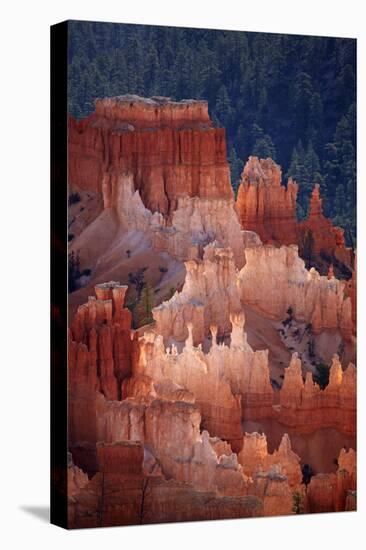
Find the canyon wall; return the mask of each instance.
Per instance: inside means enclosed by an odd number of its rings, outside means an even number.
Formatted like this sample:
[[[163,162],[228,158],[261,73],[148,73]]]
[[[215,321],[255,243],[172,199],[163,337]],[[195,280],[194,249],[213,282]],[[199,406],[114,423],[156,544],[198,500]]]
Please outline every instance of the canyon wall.
[[[167,340],[170,336],[178,341],[184,341],[187,336],[186,322],[192,322],[194,342],[201,343],[208,334],[210,325],[217,325],[220,337],[230,332],[230,313],[240,312],[245,304],[266,318],[281,321],[287,317],[289,308],[297,321],[310,324],[314,334],[318,334],[325,330],[339,330],[345,340],[353,342],[354,324],[351,298],[347,294],[347,283],[332,277],[320,276],[316,269],[306,270],[303,260],[299,258],[296,246],[278,247],[252,244],[245,249],[246,263],[240,271],[236,270],[232,252],[229,248],[219,247],[213,243],[204,248],[203,258],[186,262],[186,278],[182,291],[176,294],[168,301],[161,304],[153,310],[157,332]]]
[[[157,98],[147,99],[136,96],[120,96],[96,101],[95,112],[86,119],[79,121],[69,118],[69,183],[84,189],[101,191],[104,173],[132,173],[135,189],[139,191],[145,206],[153,212],[157,211],[167,215],[176,209],[179,197],[194,196],[205,198],[229,199],[233,197],[230,181],[230,172],[226,157],[225,129],[213,128],[208,113],[207,102],[190,100],[175,102],[165,98]]]
[[[305,382],[302,375],[301,362],[295,352],[289,366],[285,370],[285,375],[283,385],[280,391],[280,407],[277,411],[277,418],[283,424],[289,427],[294,427],[298,433],[310,433],[321,428],[330,427],[339,429],[342,433],[354,436],[356,432],[356,368],[351,362],[343,372],[338,356],[334,355],[329,374],[329,383],[323,390],[314,382],[311,373],[307,372]]]
[[[212,324],[218,326],[219,336],[229,332],[231,327],[230,312],[241,311],[240,300],[236,282],[236,270],[232,250],[228,248],[220,247],[214,243],[204,248],[203,260],[197,259],[186,262],[186,277],[182,291],[176,294],[168,301],[161,304],[153,310],[153,315],[156,322],[156,331],[166,339],[171,336],[178,341],[186,340],[188,333],[186,323],[191,322],[193,326],[193,337],[194,343],[202,343]]]
[[[93,268],[113,243],[138,232],[142,233],[145,245],[160,253],[166,253],[181,261],[202,257],[203,247],[214,240],[232,248],[237,265],[241,268],[244,263],[244,248],[251,240],[260,245],[260,239],[249,231],[242,231],[236,212],[226,153],[225,129],[212,128],[206,101],[189,101],[173,102],[166,98],[143,99],[137,96],[123,96],[96,101],[96,111],[86,119],[78,121],[69,119],[69,191],[75,195],[88,197],[79,209],[75,207],[72,222],[73,239],[70,246],[75,253],[79,251],[82,265]],[[95,213],[92,207],[98,196],[102,197],[103,209],[101,213],[98,201]]]
[[[296,204],[298,185],[290,177],[286,186],[281,181],[281,168],[271,159],[261,159],[251,156],[245,165],[242,174],[237,197],[236,205],[242,228],[256,232],[265,244],[285,245],[298,244],[301,253],[304,257],[312,254],[313,260],[324,253],[330,262],[333,258],[348,269],[352,269],[352,249],[345,247],[344,230],[333,225],[332,221],[324,216],[322,208],[322,202],[319,185],[315,184],[310,201],[309,214],[306,220],[298,223],[296,215]]]
[[[340,345],[355,346],[356,272],[348,283],[337,279],[331,267],[326,277],[311,268],[308,272],[296,246],[310,230],[316,242],[315,253],[338,253],[347,263],[343,235],[323,216],[318,186],[313,193],[308,221],[296,223],[296,182],[281,185],[281,170],[273,161],[251,157],[244,169],[236,206],[231,189],[224,130],[212,128],[206,101],[172,101],[166,98],[143,99],[132,95],[96,101],[95,113],[83,121],[69,120],[69,186],[94,200],[97,212],[87,212],[82,220],[72,221],[78,230],[69,247],[102,276],[130,255],[133,242],[144,260],[155,254],[185,263],[186,275],[182,290],[152,309],[153,323],[135,330],[131,329],[131,311],[124,306],[127,286],[114,281],[94,285],[95,295],[79,306],[69,325],[68,399],[69,421],[69,526],[80,527],[291,514],[303,509],[309,512],[356,509],[356,459],[354,450],[341,449],[337,472],[322,472],[303,483],[303,457],[293,452],[287,430],[297,438],[325,429],[336,429],[343,438],[356,436],[356,370],[353,363],[343,370],[338,356],[334,356],[325,390],[313,381],[317,366],[294,353],[288,366],[288,350],[282,365],[282,387],[270,375],[272,367],[265,337],[257,350],[248,343],[244,316],[276,334],[274,346],[281,346],[280,330],[288,318],[307,327],[311,336],[339,337]],[[276,449],[269,453],[266,434],[256,432],[264,421],[281,426],[281,440]],[[243,422],[258,423],[253,433],[243,432]]]
[[[352,508],[356,473],[346,474],[342,470],[352,469],[350,454],[341,456],[338,474],[326,474],[332,488],[331,499],[321,477],[315,476],[308,493],[303,485],[299,457],[292,451],[289,436],[284,435],[278,449],[269,454],[265,435],[242,433],[242,420],[274,419],[300,433],[308,433],[324,427],[333,427],[347,434],[355,434],[355,369],[352,364],[343,372],[337,357],[333,360],[328,385],[324,391],[314,384],[309,373],[304,384],[299,360],[295,354],[285,373],[283,387],[277,394],[271,386],[267,351],[253,351],[247,341],[243,311],[228,312],[231,329],[229,343],[219,342],[217,325],[210,324],[210,345],[207,352],[194,342],[192,322],[186,324],[187,337],[182,348],[179,344],[164,345],[163,337],[153,325],[140,336],[130,329],[130,313],[124,307],[126,287],[113,282],[96,286],[96,296],[78,309],[70,328],[69,423],[70,448],[72,455],[68,475],[70,491],[69,520],[71,526],[106,525],[137,523],[141,520],[141,499],[150,503],[143,522],[161,521],[163,501],[175,497],[183,508],[165,516],[163,521],[206,517],[195,511],[193,502],[200,502],[204,495],[214,495],[212,518],[290,514],[294,512],[294,493],[299,494],[309,511]],[[102,490],[106,498],[101,510],[97,492]],[[227,506],[225,512],[218,512],[219,504]],[[130,505],[128,514],[125,508],[128,501]]]
[[[297,246],[283,246],[279,248],[269,245],[249,248],[245,250],[246,263],[240,272],[238,283],[242,302],[269,318],[280,320],[286,318],[288,309],[291,308],[294,317],[298,322],[311,323],[312,331],[316,334],[324,330],[330,330],[339,329],[346,340],[352,340],[353,328],[351,299],[345,294],[346,283],[333,277],[320,276],[314,268],[306,271],[304,263],[298,255]]]
[[[348,511],[356,510],[356,490],[357,486],[356,477],[356,452],[352,449],[347,450],[341,449],[338,459],[338,469],[336,473],[326,474],[319,474],[311,478],[311,480],[307,490],[305,502],[305,511],[309,513],[334,512],[347,510]]]

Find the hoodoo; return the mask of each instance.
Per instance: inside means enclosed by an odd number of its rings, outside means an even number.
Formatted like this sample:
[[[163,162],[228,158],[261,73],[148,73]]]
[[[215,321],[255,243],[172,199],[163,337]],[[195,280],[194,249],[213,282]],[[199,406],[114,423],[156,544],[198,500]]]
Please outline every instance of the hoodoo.
[[[241,177],[236,204],[238,214],[243,229],[257,232],[264,244],[285,245],[297,244],[302,255],[309,259],[309,255],[314,259],[325,255],[328,262],[333,259],[346,267],[347,273],[352,267],[352,250],[346,247],[343,229],[333,225],[332,221],[324,216],[322,208],[322,200],[320,196],[320,186],[315,184],[310,201],[309,212],[307,219],[301,222],[297,222],[296,211],[296,205],[298,186],[290,177],[286,187],[281,181],[281,168],[271,159],[261,159],[251,156],[245,165]]]
[[[307,219],[298,225],[299,242],[303,242],[307,232],[311,232],[313,243],[313,253],[316,254],[324,253],[346,263],[350,267],[350,255],[351,249],[347,249],[345,244],[344,231],[342,228],[334,226],[331,220],[324,216],[322,206],[322,200],[320,194],[320,188],[319,184],[315,184],[310,201],[309,214]]]
[[[226,157],[225,130],[212,127],[206,102],[189,100],[176,102],[160,97],[123,96],[97,100],[94,113],[84,120],[70,119],[69,166],[73,267],[69,337],[69,523],[74,527],[257,516],[354,509],[356,496],[355,442],[356,428],[356,388],[355,343],[356,271],[349,282],[337,279],[337,259],[347,257],[342,231],[324,217],[318,185],[313,192],[308,219],[299,224],[296,219],[297,184],[290,179],[286,187],[281,182],[281,169],[273,160],[250,157],[244,168],[235,206]],[[325,276],[299,257],[298,247],[310,232],[314,241],[313,255],[329,254]]]
[[[296,183],[289,179],[287,187],[281,184],[281,168],[271,159],[260,159],[251,155],[244,167],[238,192],[237,201],[238,214],[243,228],[256,232],[264,243],[296,244],[297,240],[296,227],[296,202],[298,187]]]

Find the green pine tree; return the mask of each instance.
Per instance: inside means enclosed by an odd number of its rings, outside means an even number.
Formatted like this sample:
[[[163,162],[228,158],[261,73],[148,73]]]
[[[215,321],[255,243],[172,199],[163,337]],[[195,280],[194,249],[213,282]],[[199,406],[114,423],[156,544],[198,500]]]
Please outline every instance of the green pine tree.
[[[153,322],[152,311],[154,304],[154,290],[150,284],[146,283],[142,290],[140,299],[137,305],[136,309],[138,321],[138,325],[140,326],[152,323]]]
[[[244,164],[243,161],[237,156],[234,146],[230,151],[228,159],[231,171],[231,182],[236,196],[238,188],[239,187],[240,179]]]

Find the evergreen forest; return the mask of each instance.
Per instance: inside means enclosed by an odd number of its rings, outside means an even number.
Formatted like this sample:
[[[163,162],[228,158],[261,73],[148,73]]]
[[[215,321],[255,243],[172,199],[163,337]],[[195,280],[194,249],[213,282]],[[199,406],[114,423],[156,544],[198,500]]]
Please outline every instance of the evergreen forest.
[[[292,176],[299,183],[298,219],[306,216],[313,183],[320,183],[325,214],[345,229],[348,243],[355,245],[356,227],[356,40],[351,39],[138,25],[70,21],[69,26],[69,62],[68,89],[69,113],[79,119],[94,111],[94,100],[99,97],[127,94],[146,96],[168,96],[176,100],[190,98],[207,100],[211,117],[215,125],[225,127],[233,188],[237,190],[243,166],[249,155],[272,158],[282,167],[283,179]]]

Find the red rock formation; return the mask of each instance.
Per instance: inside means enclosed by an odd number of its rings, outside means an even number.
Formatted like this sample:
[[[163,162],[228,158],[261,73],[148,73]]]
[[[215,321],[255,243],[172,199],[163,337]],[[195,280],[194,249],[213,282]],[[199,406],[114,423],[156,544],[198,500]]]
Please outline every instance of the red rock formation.
[[[158,211],[164,214],[172,213],[176,209],[178,197],[187,196],[199,196],[203,198],[232,198],[233,194],[230,182],[230,172],[226,157],[225,129],[212,128],[208,112],[207,102],[190,100],[174,102],[166,98],[143,99],[137,96],[120,96],[96,101],[96,108],[94,113],[84,120],[78,121],[70,118],[69,127],[69,183],[74,184],[83,189],[89,189],[102,192],[103,176],[108,173],[129,173],[133,175],[135,189],[139,190],[145,206],[152,211]],[[109,186],[112,180],[104,180],[103,185]]]
[[[312,478],[307,490],[306,501],[306,511],[312,513],[341,511],[348,510],[356,510],[356,458],[355,451],[350,448],[348,452],[342,449],[338,459],[338,469],[337,473],[327,474],[318,474]]]
[[[281,168],[271,159],[261,159],[251,156],[244,167],[238,192],[237,201],[237,210],[243,228],[258,233],[264,243],[296,244],[297,240],[296,225],[296,202],[298,186],[289,178],[287,189],[281,182]]]
[[[130,329],[131,323],[131,314],[129,310],[123,307],[127,286],[122,286],[115,282],[111,282],[95,286],[96,298],[90,297],[87,303],[79,307],[71,325],[71,342],[69,362],[70,376],[70,388],[76,383],[80,386],[80,377],[85,371],[85,375],[90,381],[88,386],[92,389],[99,389],[109,399],[119,399],[121,383],[125,377],[129,375],[131,368],[131,362],[132,346]]]
[[[69,526],[79,527],[246,516],[293,514],[293,492],[304,495],[300,462],[285,433],[277,450],[268,454],[266,435],[243,434],[242,421],[268,421],[292,428],[298,435],[329,427],[352,436],[355,432],[355,368],[352,364],[343,372],[337,356],[333,360],[328,387],[321,391],[308,372],[304,383],[300,359],[294,355],[284,377],[283,388],[276,393],[271,385],[268,350],[253,351],[244,330],[244,307],[249,306],[267,320],[284,320],[290,306],[294,320],[311,326],[316,335],[330,330],[352,343],[354,326],[355,277],[348,287],[333,276],[322,277],[314,270],[307,271],[295,247],[263,246],[254,232],[241,230],[233,205],[223,130],[212,129],[205,102],[186,101],[177,103],[161,98],[146,100],[132,96],[97,101],[95,113],[81,122],[70,120],[69,169],[70,186],[103,198],[105,211],[96,218],[90,212],[82,223],[72,222],[80,229],[74,247],[80,247],[92,263],[101,258],[106,273],[118,261],[126,234],[133,234],[148,249],[186,261],[187,276],[182,291],[153,310],[154,322],[139,333],[131,331],[131,313],[123,306],[127,287],[112,282],[95,286],[96,297],[79,307],[69,329],[69,445],[74,460],[69,469]],[[286,189],[281,183],[281,171],[275,163],[251,158],[243,173],[237,205],[244,229],[257,231],[267,243],[295,243],[298,236],[295,214],[297,185],[290,180]],[[308,511],[342,510],[355,508],[355,454],[346,451],[340,453],[338,473],[313,478],[305,501]],[[322,214],[318,189],[313,194],[307,232],[320,220],[317,250],[328,251],[332,241],[338,250],[345,246],[341,234],[331,229],[331,239],[324,237],[329,224]]]
[[[347,453],[346,449],[341,449],[338,459],[337,484],[335,499],[336,497],[335,507],[336,511],[343,511],[349,508],[356,509],[356,503],[352,504],[350,495],[356,491],[357,485],[356,454],[353,449],[349,449]]]
[[[287,434],[284,434],[278,449],[271,454],[268,453],[266,434],[252,433],[245,433],[243,440],[243,445],[242,449],[238,455],[238,461],[242,466],[244,474],[254,477],[261,473],[271,471],[286,476],[289,486],[293,488],[298,488],[302,481],[302,474],[300,466],[300,457],[295,454],[292,450],[290,440]]]
[[[275,471],[271,471],[269,472],[261,473],[256,476],[253,491],[263,503],[263,516],[272,516],[289,515],[293,514],[293,493],[290,487],[286,476],[282,475]]]
[[[99,394],[96,398],[95,414],[97,421],[97,429],[96,440],[103,443],[97,443],[98,463],[98,471],[106,471],[113,473],[138,474],[142,469],[144,458],[144,470],[150,471],[156,469],[153,464],[145,465],[142,443],[149,451],[150,457],[157,461],[164,476],[188,483],[201,490],[214,490],[223,495],[244,495],[247,491],[246,480],[234,454],[228,444],[216,438],[210,438],[207,431],[200,433],[201,417],[197,404],[179,400],[149,399],[139,400],[131,398],[120,401],[108,401]]]
[[[72,497],[80,493],[81,489],[86,486],[89,482],[88,475],[75,465],[73,461],[71,453],[68,453],[68,458],[67,481],[67,493],[68,497]]]
[[[116,441],[115,443],[107,444],[103,442],[99,442],[97,445],[97,449],[99,466],[99,471],[105,474],[127,474],[137,475],[142,473],[144,454],[143,444],[139,441]]]
[[[348,281],[347,285],[349,296],[351,300],[352,308],[352,320],[354,333],[356,334],[357,330],[357,258],[355,253],[353,264],[352,277],[350,281]]]
[[[335,497],[337,482],[337,476],[335,473],[325,474],[321,473],[313,476],[307,489],[306,502],[306,511],[309,513],[318,513],[335,512]]]
[[[266,350],[253,351],[247,342],[244,330],[244,313],[229,314],[232,327],[230,345],[218,345],[217,340],[218,331],[216,325],[211,325],[211,347],[207,353],[203,352],[201,344],[194,346],[193,325],[189,321],[186,326],[188,336],[184,346],[179,353],[175,344],[165,346],[161,335],[156,334],[157,328],[151,331],[146,331],[139,341],[140,345],[139,361],[133,365],[132,378],[124,383],[124,394],[135,398],[139,396],[163,396],[167,392],[162,392],[157,383],[163,380],[165,387],[169,381],[169,394],[174,387],[174,392],[188,391],[194,397],[202,416],[202,427],[208,430],[210,434],[229,441],[234,449],[240,448],[242,435],[241,424],[242,419],[255,419],[268,418],[273,415],[274,392],[270,382],[268,359],[268,354]],[[167,341],[172,336],[167,325]],[[170,330],[175,330],[171,324]]]
[[[328,387],[323,391],[316,389],[309,376],[303,384],[300,361],[294,356],[286,372],[279,406],[273,407],[274,393],[269,380],[268,355],[265,351],[253,352],[246,340],[243,314],[238,312],[229,316],[232,327],[230,345],[217,344],[217,328],[211,327],[211,347],[207,353],[193,344],[192,324],[188,323],[188,338],[181,353],[175,347],[165,348],[162,337],[147,330],[130,353],[132,376],[123,381],[123,400],[108,400],[99,391],[105,382],[98,367],[111,358],[105,349],[103,328],[120,324],[129,332],[123,306],[125,289],[114,283],[96,287],[97,300],[91,301],[76,314],[71,335],[86,342],[71,339],[70,350],[72,367],[70,379],[70,444],[77,461],[93,478],[89,481],[79,468],[73,467],[69,476],[70,488],[69,523],[74,527],[162,521],[161,508],[174,497],[182,504],[182,509],[172,508],[170,520],[202,518],[194,504],[203,494],[210,500],[214,494],[213,517],[243,517],[249,514],[281,515],[293,513],[293,491],[302,493],[300,459],[291,449],[289,438],[285,434],[277,451],[268,454],[265,436],[245,434],[243,443],[241,428],[241,418],[277,418],[282,424],[293,426],[301,433],[329,425],[350,433],[355,427],[355,368],[350,366],[343,374],[338,359],[334,359]],[[306,506],[309,511],[354,508],[355,472],[354,454],[341,452],[338,473],[314,478],[308,492]],[[240,451],[239,440],[244,444],[238,456],[231,450]],[[95,345],[102,331],[102,345]],[[229,443],[209,434],[224,437]],[[220,505],[227,507],[221,512],[217,511]],[[142,501],[150,506],[141,508]],[[88,347],[91,334],[93,345]]]
[[[280,399],[281,409],[293,409],[295,410],[301,406],[302,398],[302,394],[304,386],[301,367],[301,362],[296,351],[292,356],[291,361],[288,367],[285,371],[285,375],[282,387],[280,393]]]
[[[71,444],[84,441],[95,443],[98,439],[97,434],[96,399],[98,390],[109,399],[117,400],[121,398],[121,387],[123,380],[131,373],[131,365],[135,344],[131,337],[131,315],[129,310],[124,307],[124,299],[127,287],[111,282],[106,284],[96,286],[97,299],[90,297],[87,303],[79,307],[71,325],[69,333],[68,358],[69,414],[69,440]]]
[[[237,210],[243,229],[257,232],[265,244],[287,245],[294,244],[299,245],[301,255],[305,254],[304,248],[307,235],[311,232],[313,244],[312,249],[313,256],[318,256],[322,253],[326,253],[329,257],[334,257],[349,268],[351,264],[351,249],[345,247],[344,230],[333,225],[330,219],[326,218],[323,213],[319,185],[315,185],[310,202],[310,209],[308,218],[301,223],[297,223],[296,214],[297,184],[290,178],[286,187],[281,184],[281,168],[271,159],[260,159],[251,156],[244,167],[238,192],[237,201]]]
[[[298,225],[298,240],[301,249],[301,243],[307,231],[311,231],[313,239],[313,254],[319,254],[323,251],[333,257],[338,249],[345,249],[344,230],[339,227],[334,227],[332,221],[324,216],[322,209],[322,200],[320,196],[320,188],[319,184],[315,184],[310,201],[309,217]],[[349,257],[347,262],[349,265]]]
[[[140,340],[140,350],[139,361],[133,367],[133,378],[124,384],[124,392],[135,398],[145,390],[145,399],[156,397],[158,392],[160,397],[172,396],[171,387],[175,387],[174,396],[182,395],[184,400],[187,401],[187,390],[193,396],[202,416],[202,428],[208,430],[212,436],[216,436],[229,441],[235,449],[242,437],[241,421],[242,413],[240,395],[234,395],[224,372],[216,362],[210,360],[212,356],[206,357],[200,348],[193,348],[191,332],[184,347],[179,355],[175,346],[165,349],[161,337],[152,332],[146,332]],[[143,375],[145,381],[149,377],[154,383],[149,385],[145,383],[144,388],[138,382]],[[161,388],[163,381],[165,388]],[[168,385],[170,392],[166,391]]]
[[[217,519],[227,519],[251,517],[260,517],[263,513],[263,506],[261,500],[255,496],[221,496],[213,491],[199,491],[186,484],[171,480],[167,481],[161,477],[112,473],[105,474],[98,473],[81,492],[70,500],[69,507],[70,528],[84,528],[110,526],[176,522],[181,521],[199,521]],[[103,500],[99,499],[101,494],[105,495]]]
[[[320,428],[329,427],[336,428],[346,434],[355,435],[356,431],[356,369],[352,363],[343,373],[338,356],[334,356],[329,377],[329,383],[323,391],[313,382],[311,373],[307,373],[305,385],[301,373],[301,363],[295,352],[289,366],[285,371],[285,376],[283,386],[280,392],[280,409],[276,409],[276,415],[282,424],[293,427],[300,433],[310,433]]]
[[[236,271],[232,250],[210,244],[205,247],[204,251],[203,260],[192,260],[186,263],[186,277],[182,292],[175,294],[172,299],[153,309],[153,315],[156,322],[156,331],[166,339],[170,336],[179,341],[186,340],[188,335],[186,323],[191,322],[193,326],[193,343],[198,344],[203,342],[205,335],[209,334],[209,329],[212,324],[216,325],[220,336],[231,330],[230,313],[236,311],[240,306],[240,302],[236,282]]]
[[[265,316],[277,320],[282,320],[286,318],[289,306],[291,307],[295,319],[300,322],[311,323],[312,331],[317,335],[323,330],[339,329],[345,340],[353,341],[352,308],[351,300],[345,293],[346,283],[335,278],[329,279],[321,275],[313,268],[306,270],[303,260],[299,257],[296,246],[282,246],[278,248],[269,245],[249,248],[245,250],[246,263],[239,273],[238,279],[238,285],[242,303],[247,304]]]

